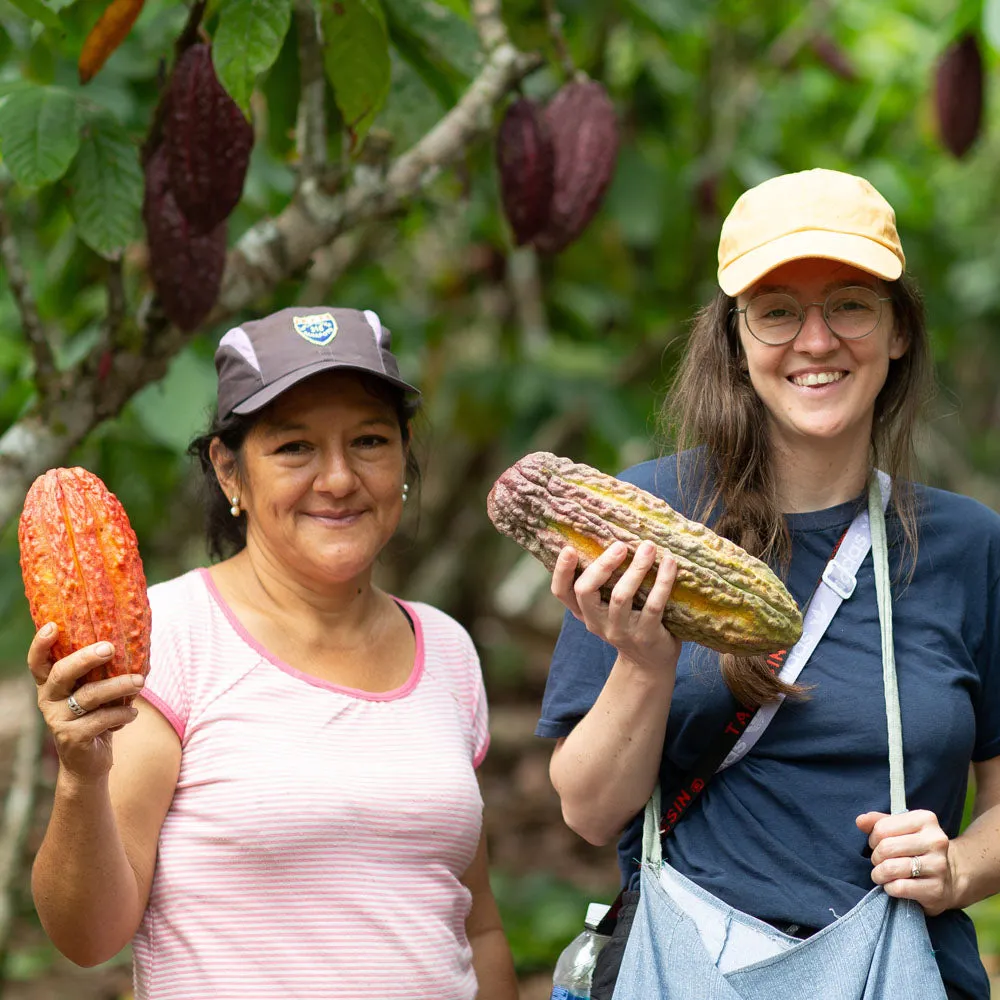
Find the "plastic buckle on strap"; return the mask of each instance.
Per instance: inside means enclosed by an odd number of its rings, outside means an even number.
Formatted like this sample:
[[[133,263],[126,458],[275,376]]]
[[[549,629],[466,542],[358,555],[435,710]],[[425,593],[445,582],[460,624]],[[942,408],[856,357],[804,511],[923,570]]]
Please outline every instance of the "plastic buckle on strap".
[[[831,560],[827,565],[822,575],[823,582],[842,600],[846,600],[851,597],[855,589],[857,581],[855,576],[851,574],[837,564],[836,560]]]

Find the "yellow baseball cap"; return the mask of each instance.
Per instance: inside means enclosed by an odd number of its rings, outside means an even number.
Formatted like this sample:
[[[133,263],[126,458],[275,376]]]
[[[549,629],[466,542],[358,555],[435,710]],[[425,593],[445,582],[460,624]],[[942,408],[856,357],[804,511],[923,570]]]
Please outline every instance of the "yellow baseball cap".
[[[718,253],[718,282],[725,294],[735,297],[773,269],[792,260],[815,257],[844,262],[888,280],[898,280],[906,264],[891,206],[866,179],[836,170],[819,168],[776,176],[742,193],[722,225]]]

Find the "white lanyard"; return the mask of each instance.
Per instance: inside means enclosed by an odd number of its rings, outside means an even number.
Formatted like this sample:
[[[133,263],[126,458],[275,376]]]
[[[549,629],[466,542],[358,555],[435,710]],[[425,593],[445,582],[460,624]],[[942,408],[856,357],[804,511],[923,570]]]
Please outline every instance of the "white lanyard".
[[[866,508],[856,516],[836,552],[824,570],[819,584],[809,603],[803,623],[802,635],[790,651],[777,677],[793,685],[832,620],[842,601],[850,597],[856,587],[856,575],[872,545],[872,531],[869,513]],[[757,742],[783,702],[785,695],[779,695],[775,700],[759,707],[738,741],[717,770],[722,771],[742,758]],[[888,504],[892,483],[886,473],[876,470],[881,496],[880,509],[883,513]],[[881,529],[884,536],[884,519]]]

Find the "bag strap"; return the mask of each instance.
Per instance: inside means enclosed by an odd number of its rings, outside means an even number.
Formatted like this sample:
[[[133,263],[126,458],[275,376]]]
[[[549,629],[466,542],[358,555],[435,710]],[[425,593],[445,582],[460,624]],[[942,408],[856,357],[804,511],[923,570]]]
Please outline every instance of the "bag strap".
[[[890,789],[890,811],[895,813],[906,811],[901,719],[895,663],[892,624],[891,588],[884,514],[888,491],[881,486],[884,474],[880,473],[871,479],[868,498],[868,517],[875,575],[876,594],[880,627],[884,693],[887,723]],[[646,805],[644,815],[642,859],[658,872],[662,864],[662,846],[660,830],[660,790],[657,786]]]
[[[850,597],[856,586],[858,572],[872,546],[871,522],[868,510],[863,510],[856,516],[823,572],[821,579],[809,602],[803,625],[802,636],[790,651],[778,675],[780,679],[790,684],[794,683],[844,600]],[[760,707],[748,724],[742,736],[719,767],[720,771],[734,764],[754,746],[781,706],[785,696],[780,693],[776,699]],[[891,492],[891,481],[887,473],[877,470],[876,480],[881,488],[881,497],[876,503],[881,515],[886,509]]]
[[[883,505],[879,503],[880,482],[874,477],[870,485],[869,500],[875,573],[875,582],[881,637],[884,694],[887,724],[890,784],[890,812],[897,813],[906,811],[905,779],[904,772],[901,715],[894,652],[891,586]]]

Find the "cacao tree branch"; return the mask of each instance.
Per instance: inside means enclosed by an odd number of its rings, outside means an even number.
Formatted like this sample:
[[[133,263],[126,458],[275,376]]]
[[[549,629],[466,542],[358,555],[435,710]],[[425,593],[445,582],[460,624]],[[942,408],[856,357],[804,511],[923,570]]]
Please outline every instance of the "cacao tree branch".
[[[332,288],[343,274],[362,257],[378,256],[382,249],[387,249],[395,234],[387,232],[385,228],[376,224],[354,232],[346,233],[327,246],[319,248],[314,255],[307,275],[296,297],[296,304],[313,306],[326,303]]]
[[[0,188],[0,259],[7,276],[7,280],[19,312],[24,332],[31,349],[35,365],[35,382],[43,404],[47,404],[49,396],[53,393],[58,375],[54,355],[39,314],[14,228],[13,221],[7,210],[6,201],[9,185],[5,183]]]
[[[510,45],[503,45],[492,53],[459,102],[416,144],[392,162],[384,176],[365,171],[364,180],[331,197],[313,180],[304,182],[290,204],[276,218],[265,220],[248,230],[237,245],[224,275],[217,313],[229,314],[258,300],[280,280],[304,268],[315,249],[363,223],[386,217],[399,211],[446,167],[460,159],[471,145],[492,128],[492,110],[513,86],[541,63],[537,56],[523,54]]]
[[[541,64],[539,55],[522,53],[505,41],[490,52],[481,70],[458,103],[409,150],[398,157],[383,176],[366,173],[366,181],[331,196],[313,179],[306,181],[283,211],[250,227],[229,254],[218,303],[202,326],[208,329],[260,301],[282,281],[300,274],[316,251],[346,231],[400,212],[442,169],[461,159],[471,145],[492,130],[494,109],[522,78]],[[141,349],[114,352],[104,378],[99,381],[93,374],[101,369],[100,359],[91,354],[44,416],[36,410],[17,421],[0,438],[0,529],[19,513],[29,483],[44,470],[63,464],[72,448],[103,420],[114,416],[137,391],[165,374],[169,361],[194,336],[169,324],[151,295],[137,309]],[[482,7],[497,11],[493,3],[481,3]]]
[[[45,734],[42,716],[33,706],[33,684],[26,673],[21,684],[25,689],[25,699],[30,706],[17,742],[12,779],[5,802],[0,833],[0,990],[2,988],[10,937],[16,913],[16,879],[21,870],[25,846],[33,815]]]
[[[325,78],[322,47],[322,31],[318,10],[313,0],[298,0],[295,6],[295,13],[298,42],[300,85],[300,97],[296,127],[296,144],[298,155],[300,180],[322,176],[327,165],[327,135],[325,113]]]
[[[474,22],[482,44],[487,53],[492,53],[496,48],[509,43],[509,36],[501,15],[501,0],[472,0],[471,8]]]
[[[570,53],[563,28],[563,16],[556,6],[556,0],[543,0],[543,6],[545,10],[547,29],[553,45],[557,59],[567,79],[572,80],[576,73],[576,67]]]

